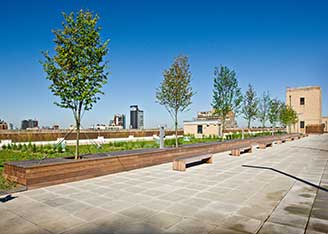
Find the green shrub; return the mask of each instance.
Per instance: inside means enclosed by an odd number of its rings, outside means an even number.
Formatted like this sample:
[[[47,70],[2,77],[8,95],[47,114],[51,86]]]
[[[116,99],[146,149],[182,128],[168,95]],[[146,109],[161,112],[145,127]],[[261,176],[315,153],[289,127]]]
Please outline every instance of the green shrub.
[[[2,145],[2,149],[5,150],[7,149],[7,145]]]
[[[11,148],[14,150],[17,150],[17,146],[15,142],[14,144],[10,145],[9,144],[8,147],[9,150],[9,145],[10,147]]]
[[[32,147],[32,152],[35,153],[37,152],[37,148],[35,144],[33,144]]]
[[[43,153],[44,151],[44,146],[42,145],[40,145],[37,150],[39,152]]]
[[[30,151],[32,151],[32,143],[30,141],[27,146],[27,149]]]
[[[27,150],[28,149],[26,144],[23,144],[21,150],[23,151],[21,152],[26,152]]]

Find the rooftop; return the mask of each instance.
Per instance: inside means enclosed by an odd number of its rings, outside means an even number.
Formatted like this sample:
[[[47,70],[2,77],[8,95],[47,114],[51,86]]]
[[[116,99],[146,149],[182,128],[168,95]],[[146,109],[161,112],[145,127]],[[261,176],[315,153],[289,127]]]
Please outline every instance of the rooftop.
[[[197,124],[217,124],[221,122],[220,120],[186,120],[188,121],[183,121],[184,124],[194,124],[192,125]]]
[[[316,89],[321,90],[321,87],[319,86],[307,86],[305,87],[288,87],[287,90],[288,92],[295,91],[303,90],[304,91],[308,90],[312,90]]]
[[[328,152],[328,135],[312,136],[263,150],[255,150],[250,154],[245,154],[240,157],[231,157],[228,152],[214,154],[214,164],[203,164],[191,167],[184,172],[173,171],[170,163],[64,184],[13,194],[14,199],[0,203],[0,229],[5,233],[17,233],[23,230],[27,233],[110,233],[119,234],[142,233],[189,233],[236,233],[306,233],[327,233],[328,227],[327,190],[322,190],[295,179],[297,177],[307,182],[328,188],[328,170],[327,166]],[[243,164],[272,167],[288,174],[285,175],[271,170],[242,167]]]

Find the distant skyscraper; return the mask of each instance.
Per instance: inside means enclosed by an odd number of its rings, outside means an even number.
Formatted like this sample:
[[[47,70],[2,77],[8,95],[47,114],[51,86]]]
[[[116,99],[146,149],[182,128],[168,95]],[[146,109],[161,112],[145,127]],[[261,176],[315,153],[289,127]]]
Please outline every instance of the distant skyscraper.
[[[28,120],[23,120],[21,123],[21,129],[24,130],[25,130],[29,128],[38,128],[38,122],[39,121],[30,119]]]
[[[113,122],[112,120],[112,125],[117,126],[121,126],[124,130],[126,127],[126,119],[124,114],[115,114],[114,117]]]
[[[139,109],[137,105],[131,105],[130,108],[130,128],[133,129],[143,129],[144,127],[144,113],[143,111]]]

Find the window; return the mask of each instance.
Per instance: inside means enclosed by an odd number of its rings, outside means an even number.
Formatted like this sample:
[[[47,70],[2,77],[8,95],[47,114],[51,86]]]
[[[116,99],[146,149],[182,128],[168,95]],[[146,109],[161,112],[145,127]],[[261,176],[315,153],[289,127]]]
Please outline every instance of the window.
[[[300,99],[300,105],[305,105],[305,99],[306,98],[302,97]]]
[[[203,126],[202,125],[198,125],[197,128],[197,132],[198,134],[202,134],[203,132]]]
[[[300,121],[300,128],[303,129],[304,129],[305,125],[305,122],[304,121]]]

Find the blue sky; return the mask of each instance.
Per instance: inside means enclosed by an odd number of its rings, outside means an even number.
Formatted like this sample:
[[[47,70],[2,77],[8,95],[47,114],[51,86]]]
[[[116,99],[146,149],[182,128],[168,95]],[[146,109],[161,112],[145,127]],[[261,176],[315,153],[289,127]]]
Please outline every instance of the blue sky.
[[[175,57],[181,54],[189,55],[192,74],[192,86],[197,93],[193,99],[193,103],[189,111],[180,115],[180,121],[193,118],[197,111],[209,110],[211,106],[214,67],[223,64],[235,70],[243,93],[250,82],[258,93],[269,91],[272,96],[284,100],[286,87],[320,85],[323,93],[323,114],[328,116],[328,29],[328,1],[170,1],[73,0],[43,0],[27,1],[5,0],[0,2],[2,11],[1,16],[0,59],[1,101],[0,118],[19,126],[22,119],[37,118],[42,126],[50,126],[55,123],[65,127],[73,123],[73,116],[69,110],[61,109],[53,104],[56,99],[48,89],[49,84],[39,62],[42,58],[41,51],[46,50],[53,51],[54,47],[52,29],[60,28],[63,19],[61,13],[88,9],[100,14],[103,39],[110,39],[110,49],[108,57],[111,73],[108,83],[104,88],[105,94],[91,112],[86,112],[83,121],[84,128],[96,123],[108,123],[115,113],[124,113],[128,115],[130,104],[138,104],[145,112],[145,127],[156,127],[160,124],[172,125],[169,115],[163,107],[155,103],[155,90],[162,79],[162,71],[169,66]],[[242,118],[238,117],[239,124],[244,125]]]

